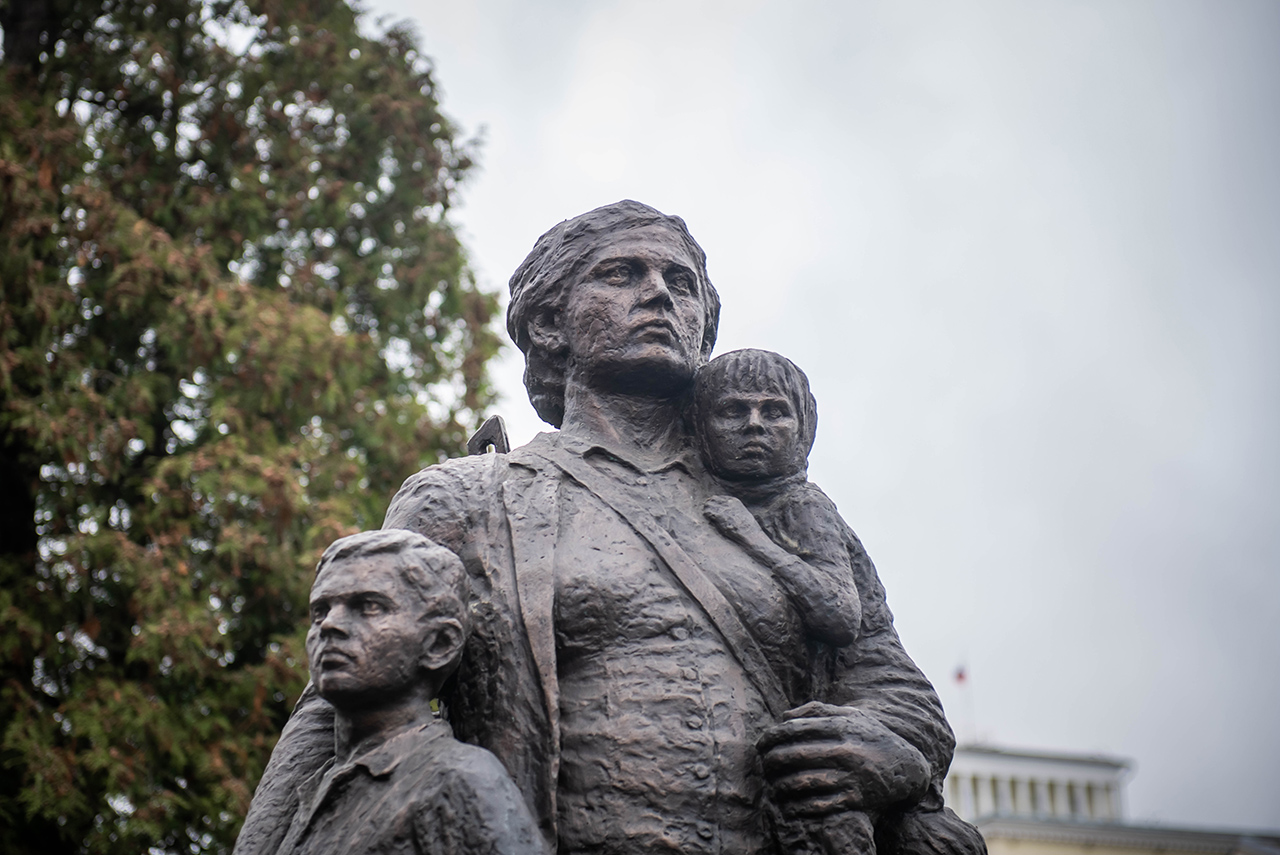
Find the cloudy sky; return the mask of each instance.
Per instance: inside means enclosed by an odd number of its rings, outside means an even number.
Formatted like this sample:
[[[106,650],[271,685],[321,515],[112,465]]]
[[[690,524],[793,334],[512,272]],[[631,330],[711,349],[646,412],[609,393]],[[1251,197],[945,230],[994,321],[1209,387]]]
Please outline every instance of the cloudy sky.
[[[1280,828],[1280,3],[1270,2],[753,2],[562,0],[374,0],[371,12],[414,21],[444,89],[444,106],[468,134],[484,131],[482,162],[457,212],[481,282],[498,291],[539,234],[562,219],[627,196],[684,217],[709,256],[710,273],[725,301],[718,351],[753,346],[783,351],[811,375],[821,419],[810,475],[834,498],[877,562],[907,648],[936,683],[960,737],[1004,746],[1104,753],[1131,759],[1130,818],[1194,826]],[[520,387],[521,362],[513,348],[497,368],[504,414],[517,443],[541,429]],[[963,689],[952,677],[962,663],[970,676]]]

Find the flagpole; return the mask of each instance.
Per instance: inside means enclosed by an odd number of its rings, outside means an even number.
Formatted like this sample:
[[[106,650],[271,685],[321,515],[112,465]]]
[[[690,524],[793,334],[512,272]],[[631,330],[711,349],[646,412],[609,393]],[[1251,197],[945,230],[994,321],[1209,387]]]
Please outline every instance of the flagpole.
[[[966,662],[967,656],[956,669],[953,676],[961,696],[967,733],[963,740],[968,744],[978,744],[978,731],[975,705],[971,685],[971,676]]]

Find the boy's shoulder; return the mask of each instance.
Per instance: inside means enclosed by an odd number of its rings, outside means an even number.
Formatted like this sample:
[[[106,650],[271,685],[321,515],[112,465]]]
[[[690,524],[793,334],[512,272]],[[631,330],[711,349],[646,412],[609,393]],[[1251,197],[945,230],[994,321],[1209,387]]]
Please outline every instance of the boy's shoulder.
[[[439,777],[441,781],[466,782],[484,787],[492,781],[515,787],[501,762],[489,750],[455,739],[449,725],[443,721],[438,721],[416,733],[403,752],[404,773],[421,779]]]
[[[514,787],[509,775],[504,767],[494,754],[485,748],[467,743],[450,736],[442,740],[436,748],[435,760],[453,774],[466,780],[478,783],[495,780]]]
[[[411,786],[417,801],[413,822],[416,836],[425,851],[446,851],[464,854],[483,852],[504,855],[544,855],[545,847],[523,797],[503,765],[489,750],[457,740],[451,734],[420,740],[413,749],[400,783]]]

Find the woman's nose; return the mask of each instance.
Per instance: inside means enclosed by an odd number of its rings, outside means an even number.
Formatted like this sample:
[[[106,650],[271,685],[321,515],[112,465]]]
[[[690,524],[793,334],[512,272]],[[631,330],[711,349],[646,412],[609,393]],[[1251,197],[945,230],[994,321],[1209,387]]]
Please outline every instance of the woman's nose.
[[[669,286],[660,270],[649,268],[641,278],[638,287],[641,301],[646,304],[657,301],[665,305],[673,305]]]

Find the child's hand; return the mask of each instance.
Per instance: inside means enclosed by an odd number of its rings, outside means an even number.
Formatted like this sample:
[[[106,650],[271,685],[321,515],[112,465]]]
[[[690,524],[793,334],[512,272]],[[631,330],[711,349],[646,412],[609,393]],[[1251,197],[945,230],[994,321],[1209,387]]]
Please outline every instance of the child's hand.
[[[717,495],[709,498],[704,502],[703,511],[705,516],[721,533],[735,540],[746,540],[760,531],[759,526],[754,517],[737,497],[725,495]]]

